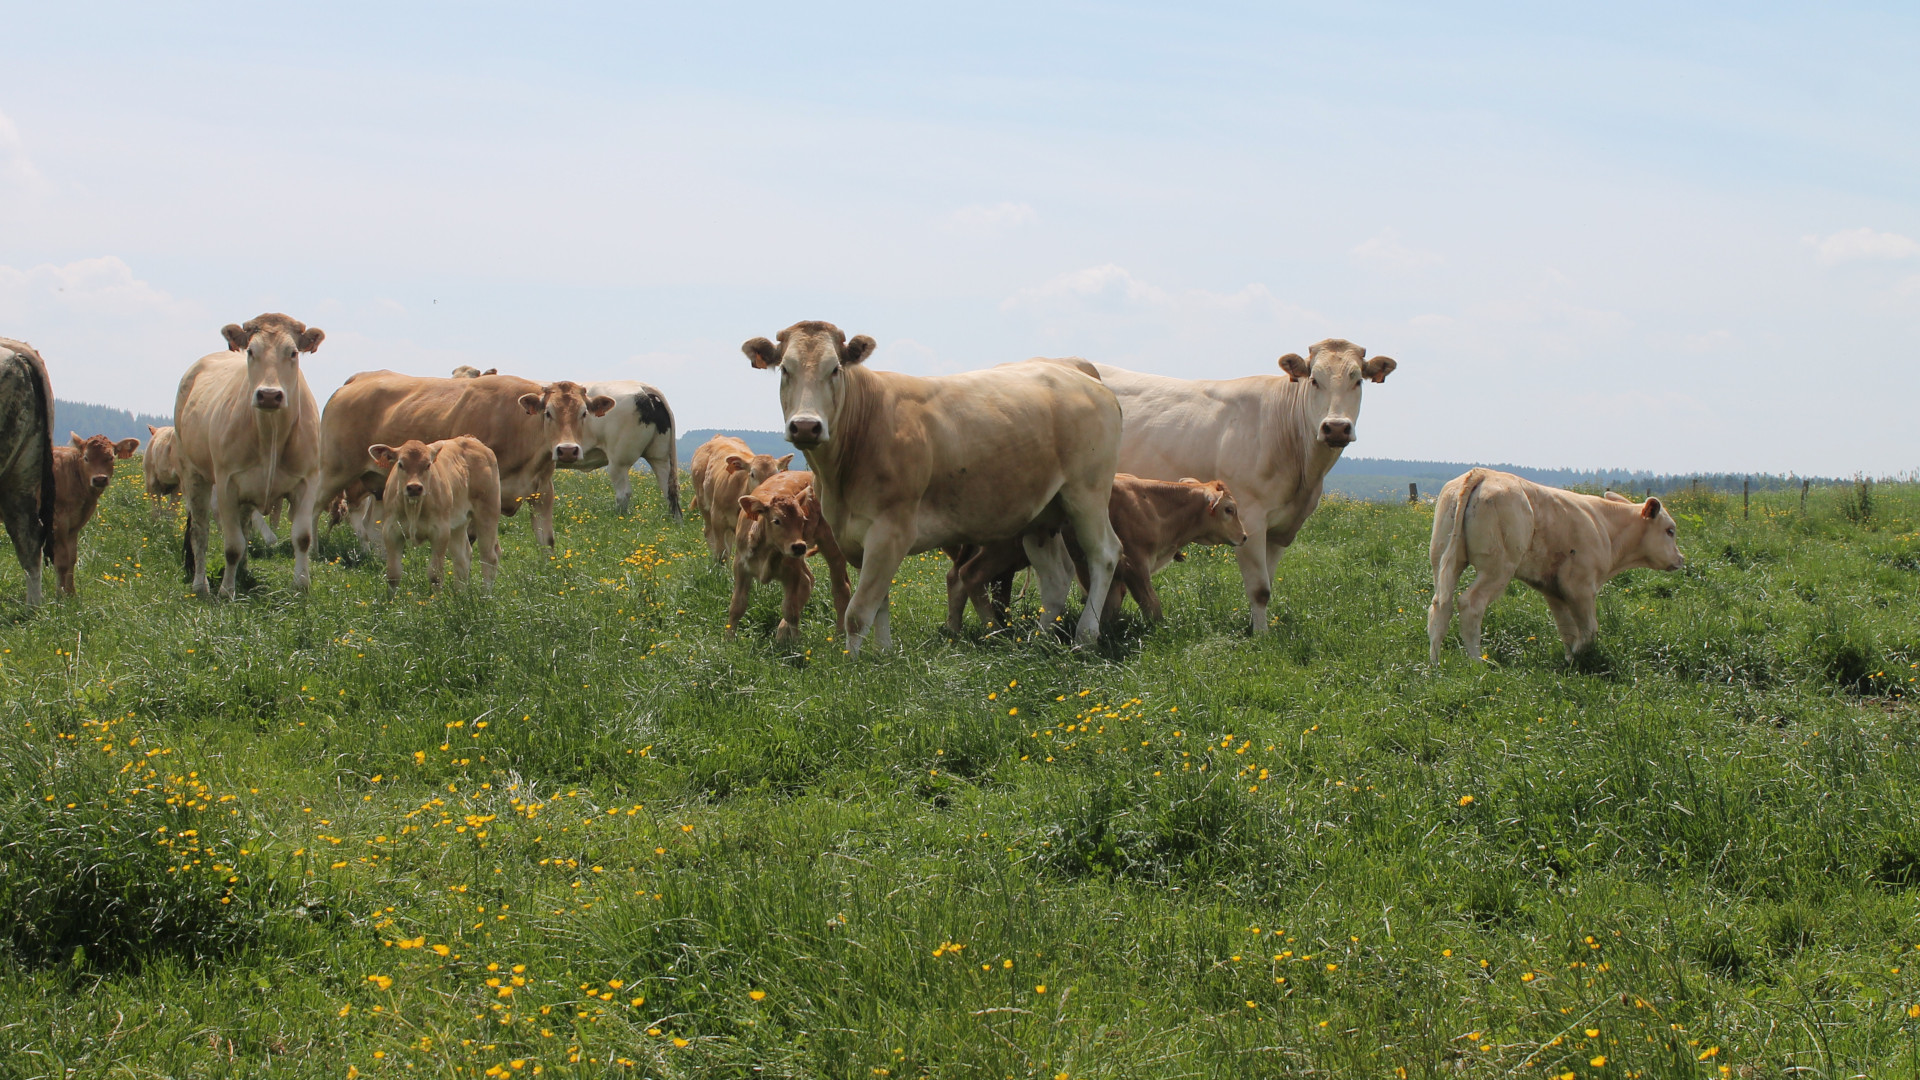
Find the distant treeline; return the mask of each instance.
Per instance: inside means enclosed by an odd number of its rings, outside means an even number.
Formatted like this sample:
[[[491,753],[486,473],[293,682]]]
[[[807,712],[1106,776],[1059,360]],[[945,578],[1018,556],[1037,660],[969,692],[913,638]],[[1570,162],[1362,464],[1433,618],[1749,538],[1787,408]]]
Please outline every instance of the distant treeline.
[[[56,398],[53,435],[56,443],[65,444],[70,431],[88,437],[101,433],[116,441],[130,437],[139,439],[144,447],[149,437],[148,424],[156,427],[172,425],[171,417],[134,413],[126,410],[84,403],[72,402]]]
[[[1422,494],[1436,494],[1445,482],[1477,466],[1509,472],[1539,483],[1562,487],[1581,486],[1639,493],[1661,493],[1695,486],[1726,492],[1740,492],[1746,483],[1756,492],[1799,488],[1804,481],[1819,485],[1850,483],[1852,478],[1761,473],[1658,473],[1642,470],[1618,469],[1609,470],[1536,468],[1505,463],[1475,463],[1343,457],[1333,468],[1330,479],[1343,478],[1392,478],[1400,481],[1399,490],[1404,498],[1405,482],[1419,483]]]

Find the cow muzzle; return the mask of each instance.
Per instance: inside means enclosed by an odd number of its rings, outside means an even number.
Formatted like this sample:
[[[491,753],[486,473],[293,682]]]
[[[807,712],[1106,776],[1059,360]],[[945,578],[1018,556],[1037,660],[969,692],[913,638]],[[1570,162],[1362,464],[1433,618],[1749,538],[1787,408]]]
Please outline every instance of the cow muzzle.
[[[786,437],[791,444],[804,449],[825,441],[827,428],[824,421],[818,417],[801,415],[789,419],[786,429]]]
[[[555,445],[553,452],[554,461],[568,463],[579,461],[582,456],[581,447],[576,443],[561,443]]]
[[[1345,419],[1327,419],[1322,422],[1319,429],[1319,437],[1322,442],[1333,448],[1342,448],[1357,440],[1353,421]]]
[[[806,554],[806,550],[807,546],[805,542],[796,542],[789,545],[788,550],[789,555],[796,558],[804,558]]]
[[[411,498],[417,498],[424,494],[424,484],[419,482],[410,482],[405,485],[405,495]]]
[[[93,488],[97,490],[104,490],[108,485],[109,481],[109,477],[104,475],[95,475],[90,478],[90,483]]]
[[[286,393],[282,388],[260,387],[255,390],[253,403],[255,408],[269,411],[283,409],[286,404]]]

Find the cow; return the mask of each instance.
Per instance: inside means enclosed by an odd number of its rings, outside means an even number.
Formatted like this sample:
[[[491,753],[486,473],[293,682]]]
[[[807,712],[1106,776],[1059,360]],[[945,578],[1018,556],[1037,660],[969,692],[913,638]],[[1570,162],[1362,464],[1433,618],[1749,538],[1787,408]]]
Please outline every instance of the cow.
[[[731,638],[749,603],[753,584],[779,580],[783,590],[782,618],[775,631],[776,641],[797,637],[799,620],[812,591],[814,578],[806,557],[817,552],[828,562],[837,626],[842,624],[851,595],[846,560],[821,512],[811,473],[786,471],[774,475],[737,499],[738,513],[734,556],[735,582],[726,630]]]
[[[164,516],[169,502],[178,507],[180,500],[180,477],[175,443],[176,429],[172,426],[147,425],[150,435],[142,462],[144,489],[151,503],[151,519],[159,522]],[[280,524],[281,508],[287,504],[283,501],[275,503],[271,520],[256,509],[249,522],[266,545],[273,546],[280,542],[275,528]],[[214,503],[214,513],[218,513],[217,494]]]
[[[321,434],[318,408],[297,359],[301,353],[314,353],[325,339],[323,331],[282,314],[272,313],[222,328],[229,349],[196,360],[180,381],[175,404],[176,450],[187,517],[184,557],[196,595],[208,596],[206,549],[217,494],[226,564],[221,583],[221,595],[233,598],[247,557],[245,526],[255,512],[289,498],[295,561],[293,583],[296,589],[307,589],[320,465]]]
[[[54,401],[45,363],[33,346],[0,336],[0,515],[26,577],[26,602],[31,608],[42,604],[42,565],[55,514],[54,458],[51,437]]]
[[[1322,498],[1324,479],[1344,448],[1354,442],[1364,382],[1382,383],[1398,364],[1384,355],[1367,359],[1365,349],[1341,339],[1327,339],[1310,346],[1307,359],[1291,352],[1278,360],[1284,376],[1253,376],[1230,380],[1183,380],[1096,364],[1100,377],[1120,400],[1126,420],[1119,469],[1142,477],[1166,480],[1194,476],[1218,479],[1230,488],[1254,540],[1238,548],[1237,559],[1249,603],[1252,634],[1266,633],[1271,589],[1278,561]]]
[[[485,375],[493,375],[498,374],[498,368],[490,368],[483,371],[471,365],[462,364],[452,369],[451,377],[456,379],[467,378],[475,378]]]
[[[103,434],[84,439],[76,433],[70,433],[70,445],[54,447],[55,511],[47,546],[47,559],[55,568],[59,592],[68,596],[76,595],[74,574],[77,563],[79,534],[94,515],[99,498],[110,482],[116,460],[128,459],[140,446],[139,439],[127,438],[116,442]]]
[[[587,394],[611,397],[617,404],[603,416],[589,416],[582,421],[587,450],[579,461],[560,466],[567,469],[590,470],[606,467],[616,496],[616,514],[625,515],[630,507],[632,495],[631,469],[638,460],[647,459],[672,521],[682,520],[678,476],[675,420],[665,398],[656,388],[641,382],[628,380],[584,384]]]
[[[804,320],[778,333],[776,341],[755,337],[741,347],[755,369],[778,369],[786,439],[805,453],[825,519],[848,559],[863,570],[844,620],[848,653],[856,658],[869,632],[882,650],[891,647],[888,599],[893,576],[906,555],[944,546],[1021,538],[1040,576],[1045,611],[1063,620],[1073,571],[1057,526],[1072,523],[1089,558],[1090,595],[1105,597],[1120,550],[1106,513],[1121,437],[1121,406],[1084,361],[1031,360],[963,374],[926,378],[870,369],[864,363],[877,346],[866,334],[847,339],[832,323]],[[1090,645],[1099,637],[1099,604],[1088,603],[1075,628],[1075,640]]]
[[[468,434],[478,439],[494,452],[499,468],[501,513],[512,517],[523,499],[534,499],[533,518],[536,540],[551,551],[553,544],[553,473],[556,466],[579,461],[584,455],[583,418],[603,415],[615,405],[611,397],[588,394],[579,384],[567,381],[544,384],[511,376],[484,375],[469,379],[414,377],[387,371],[358,372],[330,398],[322,419],[325,455],[320,487],[325,504],[345,493],[347,506],[357,506],[364,496],[384,493],[386,480],[366,450],[377,442],[396,447],[413,439],[427,444]],[[371,505],[356,526],[363,542],[372,548]]]
[[[692,459],[691,472],[696,492],[695,501],[704,521],[704,537],[715,560],[725,564],[732,550],[738,518],[738,500],[773,476],[788,469],[794,455],[788,454],[778,458],[753,452],[743,440],[724,435],[716,435],[696,449]]]
[[[1248,538],[1234,497],[1224,484],[1185,478],[1176,483],[1143,479],[1122,472],[1115,476],[1108,515],[1121,544],[1121,558],[1102,610],[1103,620],[1118,614],[1125,596],[1131,593],[1147,620],[1158,622],[1163,610],[1151,577],[1170,564],[1189,543],[1243,545]],[[969,598],[985,624],[1006,623],[1003,599],[999,611],[989,601],[984,588],[991,582],[1000,597],[1009,591],[1000,585],[1029,563],[1020,544],[1005,541],[985,547],[949,550],[956,563],[948,576],[949,632],[962,633],[962,613]],[[1068,529],[1067,538],[1083,588],[1087,577],[1074,534]]]
[[[444,560],[451,547],[456,582],[466,585],[474,549],[481,562],[484,585],[490,590],[496,576],[500,554],[498,528],[502,504],[497,456],[479,439],[463,436],[427,444],[413,439],[397,447],[374,443],[366,453],[387,475],[381,500],[384,514],[384,542],[390,599],[399,587],[404,549],[410,545],[430,545],[429,581],[436,592],[442,583]]]
[[[1443,638],[1451,621],[1459,579],[1469,565],[1478,570],[1459,605],[1459,629],[1463,649],[1470,658],[1480,658],[1480,634],[1485,610],[1515,577],[1545,596],[1569,661],[1593,643],[1597,634],[1596,595],[1608,580],[1632,568],[1679,571],[1686,563],[1678,548],[1675,522],[1657,497],[1635,504],[1610,490],[1603,498],[1545,486],[1508,473],[1478,467],[1445,484],[1436,502],[1430,552],[1435,591],[1427,614],[1431,663],[1439,663]]]

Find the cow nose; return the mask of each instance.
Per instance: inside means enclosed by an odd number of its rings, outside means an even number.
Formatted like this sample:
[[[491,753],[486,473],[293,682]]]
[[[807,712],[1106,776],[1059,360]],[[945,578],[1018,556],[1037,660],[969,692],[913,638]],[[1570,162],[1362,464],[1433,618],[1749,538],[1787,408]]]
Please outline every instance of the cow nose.
[[[806,544],[803,542],[796,542],[789,545],[789,553],[794,557],[804,557],[806,553]]]
[[[1341,419],[1342,420],[1328,419],[1320,425],[1321,440],[1331,446],[1342,447],[1355,441],[1353,421]]]
[[[285,391],[278,388],[261,387],[256,389],[254,397],[254,404],[256,408],[271,410],[282,408],[285,404]]]
[[[571,462],[579,460],[581,456],[581,447],[575,443],[562,443],[556,445],[554,451],[555,460],[562,462]]]
[[[790,419],[787,425],[788,440],[798,445],[816,443],[822,439],[824,428],[823,422],[819,418],[802,416]]]
[[[97,475],[90,478],[91,486],[97,489],[103,489],[109,484],[109,477],[102,475]]]
[[[405,490],[407,495],[416,497],[422,494],[424,490],[424,484],[416,482],[406,483]]]

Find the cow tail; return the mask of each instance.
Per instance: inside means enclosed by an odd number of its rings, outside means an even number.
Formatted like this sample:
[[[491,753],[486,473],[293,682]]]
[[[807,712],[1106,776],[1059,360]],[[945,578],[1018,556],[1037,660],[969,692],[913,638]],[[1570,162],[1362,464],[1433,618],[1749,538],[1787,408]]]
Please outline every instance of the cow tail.
[[[649,391],[648,396],[657,408],[659,416],[664,417],[664,430],[668,440],[668,477],[667,492],[670,514],[678,520],[682,515],[679,487],[679,471],[677,457],[677,424],[671,409],[664,397],[656,391]]]
[[[1465,533],[1468,510],[1471,499],[1488,474],[1488,470],[1476,468],[1469,471],[1463,480],[1460,488],[1459,499],[1447,548],[1443,556],[1443,564],[1463,568],[1467,560],[1467,543]]]

